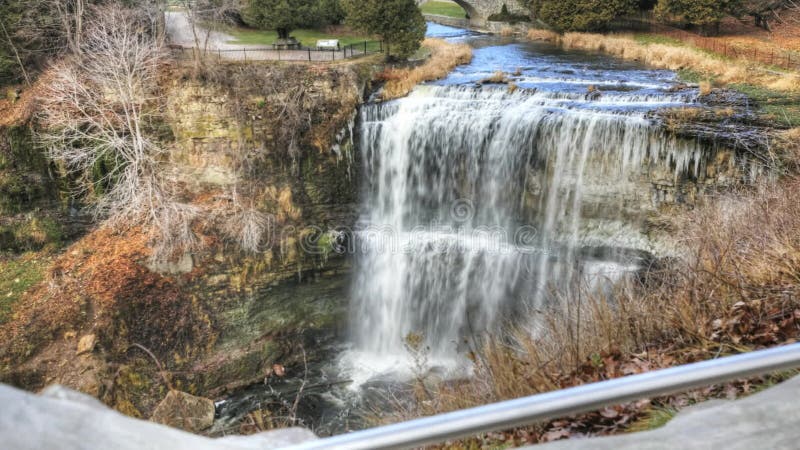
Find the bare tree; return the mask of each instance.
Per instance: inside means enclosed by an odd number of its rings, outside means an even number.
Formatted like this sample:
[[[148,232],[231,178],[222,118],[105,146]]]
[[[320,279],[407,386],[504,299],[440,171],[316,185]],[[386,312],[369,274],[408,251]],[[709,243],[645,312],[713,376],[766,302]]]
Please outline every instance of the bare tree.
[[[82,48],[84,29],[84,21],[87,8],[86,0],[53,0],[48,3],[53,7],[56,12],[69,48],[72,53],[80,54]]]
[[[151,131],[160,117],[157,77],[163,58],[162,44],[153,28],[152,18],[140,10],[126,9],[117,4],[94,8],[92,20],[83,37],[79,56],[65,60],[54,67],[54,79],[44,94],[40,120],[45,127],[38,137],[46,146],[52,159],[62,164],[68,172],[80,178],[82,191],[93,191],[98,184],[107,187],[101,195],[95,195],[95,212],[113,226],[147,225],[160,241],[158,256],[165,256],[181,246],[194,244],[190,223],[198,213],[195,208],[178,203],[163,170],[163,150]],[[105,172],[98,178],[91,178],[100,164]]]
[[[272,215],[266,214],[258,210],[253,204],[252,199],[253,195],[247,196],[252,200],[243,202],[235,184],[227,197],[228,206],[219,210],[218,218],[222,234],[228,239],[236,243],[242,250],[252,253],[256,253],[262,250],[262,246],[270,247],[273,242],[272,233],[274,229],[275,219]]]
[[[790,9],[792,9],[797,12],[800,13],[800,1],[796,0],[787,0]],[[796,23],[800,23],[800,18],[796,17],[794,21]]]
[[[744,2],[743,6],[743,10],[745,14],[752,17],[755,21],[755,25],[764,29],[770,32],[770,21],[784,22],[783,13],[788,10],[800,11],[800,3],[796,0],[749,0]]]
[[[52,54],[66,52],[77,54],[81,53],[86,23],[90,20],[88,16],[92,9],[91,4],[98,1],[86,0],[32,0],[28,2],[28,7],[21,19],[18,28],[18,38],[24,42],[43,46],[45,51]]]
[[[2,19],[0,19],[0,31],[2,31],[3,35],[2,37],[5,39],[9,47],[12,51],[14,55],[17,64],[22,74],[27,85],[31,86],[31,81],[27,71],[24,63],[20,55],[19,49],[10,35]]]

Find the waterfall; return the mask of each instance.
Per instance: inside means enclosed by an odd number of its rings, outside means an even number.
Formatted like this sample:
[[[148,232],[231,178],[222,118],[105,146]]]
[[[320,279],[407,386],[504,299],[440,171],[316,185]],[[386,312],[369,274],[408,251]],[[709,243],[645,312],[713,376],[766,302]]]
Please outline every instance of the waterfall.
[[[472,336],[491,331],[505,317],[519,316],[546,301],[548,291],[570,285],[581,273],[581,255],[585,246],[618,245],[601,231],[613,229],[656,202],[649,189],[643,189],[643,180],[658,178],[675,183],[684,178],[702,175],[702,146],[666,135],[646,114],[658,107],[691,103],[694,97],[665,92],[658,94],[619,93],[600,96],[585,94],[520,90],[512,93],[503,87],[421,86],[406,98],[386,103],[365,105],[360,114],[360,145],[366,180],[362,218],[355,238],[358,248],[351,311],[351,333],[356,363],[373,370],[387,369],[405,356],[404,339],[410,332],[423,336],[432,361],[445,365],[456,363]]]

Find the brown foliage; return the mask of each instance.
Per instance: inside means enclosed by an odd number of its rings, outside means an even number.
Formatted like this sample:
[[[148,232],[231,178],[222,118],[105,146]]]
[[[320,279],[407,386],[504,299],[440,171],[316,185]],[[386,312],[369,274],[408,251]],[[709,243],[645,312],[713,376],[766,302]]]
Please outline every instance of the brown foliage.
[[[68,249],[51,267],[46,281],[25,295],[13,312],[13,320],[0,328],[0,338],[3,363],[22,361],[36,352],[42,345],[57,339],[66,332],[80,330],[97,334],[104,350],[117,358],[123,357],[131,344],[137,343],[148,347],[161,357],[187,353],[203,347],[211,338],[211,326],[199,307],[182,295],[176,280],[152,272],[143,265],[149,256],[147,236],[136,228],[122,235],[102,227]]]

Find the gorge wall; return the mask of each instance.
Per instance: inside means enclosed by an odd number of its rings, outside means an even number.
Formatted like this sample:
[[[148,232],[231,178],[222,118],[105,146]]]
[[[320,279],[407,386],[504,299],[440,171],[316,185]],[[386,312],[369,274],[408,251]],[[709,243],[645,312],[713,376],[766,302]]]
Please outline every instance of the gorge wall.
[[[210,398],[263,379],[276,363],[288,367],[300,363],[302,346],[311,349],[334,333],[343,321],[342,293],[346,287],[336,276],[349,270],[345,259],[331,254],[336,226],[347,226],[355,220],[359,173],[351,135],[357,108],[370,89],[373,67],[368,62],[336,66],[232,64],[210,68],[196,77],[176,66],[163,75],[164,105],[163,144],[170,149],[166,165],[187,204],[200,206],[211,215],[240,204],[267,218],[267,239],[256,251],[246,251],[222,230],[207,228],[203,221],[193,226],[201,244],[166,263],[151,262],[148,238],[136,228],[120,231],[92,228],[67,248],[43,255],[41,280],[9,305],[8,320],[0,325],[0,380],[34,391],[55,382],[85,392],[133,417],[147,417],[171,387]],[[44,193],[21,191],[19,204],[31,205],[32,196],[46,198],[53,213],[69,215],[65,194],[44,183],[32,184]],[[13,129],[3,129],[3,143],[11,139]],[[67,184],[53,173],[51,185]],[[2,189],[17,189],[17,184],[2,183]],[[326,277],[335,281],[317,285],[315,281]],[[31,144],[29,154],[42,151]],[[47,162],[37,174],[47,174]]]

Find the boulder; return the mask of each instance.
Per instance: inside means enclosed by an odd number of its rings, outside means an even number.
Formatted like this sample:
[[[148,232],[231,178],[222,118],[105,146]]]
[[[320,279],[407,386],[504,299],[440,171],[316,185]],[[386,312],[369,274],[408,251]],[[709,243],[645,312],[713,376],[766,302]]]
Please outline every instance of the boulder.
[[[96,335],[92,334],[89,334],[84,336],[79,340],[77,348],[76,355],[80,355],[90,353],[94,350],[97,342]]]
[[[172,389],[156,408],[151,418],[151,421],[192,432],[197,432],[211,427],[214,421],[215,411],[215,406],[213,400],[195,396]]]

